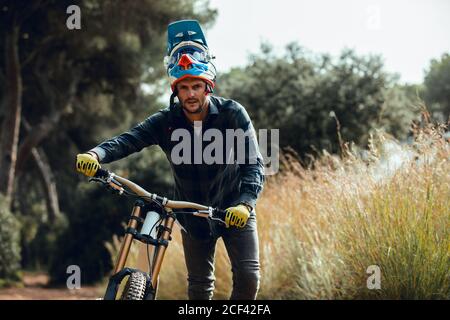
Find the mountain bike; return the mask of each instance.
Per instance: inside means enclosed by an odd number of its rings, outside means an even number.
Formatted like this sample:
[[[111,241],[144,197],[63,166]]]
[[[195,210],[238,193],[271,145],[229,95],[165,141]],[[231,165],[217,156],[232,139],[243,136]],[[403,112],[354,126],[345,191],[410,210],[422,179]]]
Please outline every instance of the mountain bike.
[[[188,214],[224,224],[225,211],[220,209],[191,202],[170,200],[147,191],[135,183],[107,170],[98,169],[94,177],[90,178],[89,181],[99,182],[115,193],[136,198],[120,248],[113,272],[109,279],[108,285],[103,300],[116,300],[118,290],[124,278],[129,276],[121,295],[121,300],[152,300],[156,299],[159,274],[161,270],[163,259],[170,241],[174,223],[178,214]],[[149,246],[153,246],[152,259],[148,255],[149,272],[127,267],[126,263],[133,241],[139,241],[147,245],[147,255]]]

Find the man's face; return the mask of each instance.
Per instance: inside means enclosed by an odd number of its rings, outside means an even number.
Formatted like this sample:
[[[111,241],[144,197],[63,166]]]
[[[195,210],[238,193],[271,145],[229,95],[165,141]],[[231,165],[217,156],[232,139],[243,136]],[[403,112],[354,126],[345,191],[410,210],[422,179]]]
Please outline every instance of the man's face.
[[[178,98],[184,110],[189,113],[200,113],[205,104],[207,99],[206,90],[206,83],[199,79],[191,78],[187,78],[177,83]]]

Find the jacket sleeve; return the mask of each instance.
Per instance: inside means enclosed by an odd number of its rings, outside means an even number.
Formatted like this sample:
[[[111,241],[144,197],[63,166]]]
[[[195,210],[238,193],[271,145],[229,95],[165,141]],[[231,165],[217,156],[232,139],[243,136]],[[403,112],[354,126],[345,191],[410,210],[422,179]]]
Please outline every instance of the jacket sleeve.
[[[238,200],[235,204],[244,203],[250,206],[255,209],[257,198],[262,190],[265,179],[264,174],[264,165],[262,156],[259,149],[256,133],[249,116],[247,112],[243,107],[239,105],[234,118],[236,129],[242,129],[245,135],[245,159],[238,159],[238,163],[240,168],[240,196]]]
[[[159,144],[162,138],[162,125],[163,117],[165,117],[159,112],[154,114],[128,131],[110,139],[104,141],[91,150],[98,155],[100,163],[109,163],[123,158],[133,153],[141,151],[145,147],[157,144]]]

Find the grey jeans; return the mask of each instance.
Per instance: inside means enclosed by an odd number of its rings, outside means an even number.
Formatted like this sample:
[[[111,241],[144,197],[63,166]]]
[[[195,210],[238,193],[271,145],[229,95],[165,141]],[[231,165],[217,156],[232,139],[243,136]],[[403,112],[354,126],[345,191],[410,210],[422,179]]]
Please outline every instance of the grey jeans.
[[[229,257],[231,262],[232,270],[233,287],[230,300],[238,300],[242,299],[251,300],[255,299],[259,288],[260,275],[259,252],[256,216],[253,211],[245,227],[241,229],[233,227],[223,229],[220,235],[224,242]],[[190,300],[203,300],[212,299],[214,291],[214,260],[217,237],[213,237],[199,240],[192,237],[184,231],[181,230],[186,264],[188,273],[188,295]]]

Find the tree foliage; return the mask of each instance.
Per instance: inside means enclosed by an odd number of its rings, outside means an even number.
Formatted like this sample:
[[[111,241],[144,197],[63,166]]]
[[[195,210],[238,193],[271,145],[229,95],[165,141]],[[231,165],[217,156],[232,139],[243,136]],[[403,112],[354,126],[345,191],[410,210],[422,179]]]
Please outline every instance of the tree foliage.
[[[362,144],[367,143],[372,128],[386,127],[398,136],[404,135],[408,129],[408,122],[412,117],[409,100],[401,88],[394,89],[395,77],[384,71],[382,59],[377,56],[358,56],[351,50],[344,50],[339,57],[333,59],[328,55],[311,55],[296,44],[288,45],[284,56],[274,55],[272,47],[263,44],[260,54],[253,56],[249,66],[235,69],[221,76],[218,82],[218,93],[233,98],[247,107],[258,128],[280,128],[280,147],[290,146],[302,156],[315,150],[326,149],[333,152],[339,151],[338,126],[344,140]],[[389,95],[396,97],[389,99]]]
[[[450,115],[450,54],[446,53],[441,56],[441,59],[433,59],[431,62],[430,67],[426,74],[424,83],[425,87],[425,99],[431,112],[433,113],[436,118],[442,122],[448,122]]]
[[[168,87],[164,82],[165,74],[162,61],[166,48],[166,29],[170,22],[182,19],[198,19],[205,28],[213,22],[216,14],[205,0],[145,0],[141,1],[85,0],[78,1],[48,0],[29,2],[0,0],[0,34],[2,38],[10,32],[6,26],[12,24],[20,30],[16,44],[19,54],[21,79],[23,84],[21,122],[12,210],[19,219],[33,231],[28,234],[22,233],[22,244],[24,248],[24,267],[50,266],[56,281],[63,281],[60,271],[70,264],[92,264],[90,281],[94,281],[109,271],[110,258],[103,243],[121,228],[120,221],[130,210],[124,210],[117,216],[118,204],[111,201],[110,195],[82,189],[88,180],[78,176],[74,167],[75,155],[94,146],[106,138],[121,133],[162,107],[158,100]],[[164,160],[158,152],[144,152],[112,166],[130,177],[135,178],[153,190],[166,193],[170,185],[169,168],[163,164]],[[81,29],[69,30],[65,24],[69,15],[66,11],[70,5],[79,5],[81,12]],[[0,124],[3,120],[6,88],[6,62],[0,58]],[[52,197],[57,199],[62,215],[51,215],[45,200],[51,189],[49,182],[57,185]],[[151,164],[160,172],[145,170],[143,163]],[[5,42],[0,40],[0,53],[5,51]],[[152,90],[143,91],[143,83]],[[85,233],[86,239],[76,238]],[[88,218],[96,215],[98,220]],[[68,252],[74,255],[69,259]]]
[[[6,203],[4,196],[0,194],[0,287],[12,281],[19,279],[20,261],[20,233],[19,222],[10,211]]]

